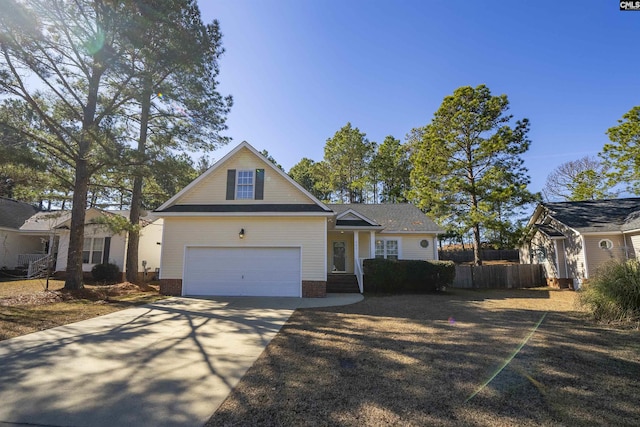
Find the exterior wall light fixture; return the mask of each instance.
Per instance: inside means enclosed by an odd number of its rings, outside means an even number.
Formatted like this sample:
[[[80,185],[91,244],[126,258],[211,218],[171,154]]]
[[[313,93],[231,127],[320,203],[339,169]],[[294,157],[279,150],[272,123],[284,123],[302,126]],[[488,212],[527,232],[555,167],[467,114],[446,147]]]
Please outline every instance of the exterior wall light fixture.
[[[245,237],[245,232],[244,228],[242,228],[239,233],[239,238],[242,239]]]

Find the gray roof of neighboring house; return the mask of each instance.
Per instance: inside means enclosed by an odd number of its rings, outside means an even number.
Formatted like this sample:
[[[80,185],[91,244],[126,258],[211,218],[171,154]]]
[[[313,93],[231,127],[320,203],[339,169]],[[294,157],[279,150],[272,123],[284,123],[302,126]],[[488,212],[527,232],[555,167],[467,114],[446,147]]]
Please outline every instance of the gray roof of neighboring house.
[[[51,230],[71,218],[71,211],[42,211],[35,214],[28,218],[20,228],[21,231],[39,232],[40,231],[45,232]]]
[[[327,206],[333,210],[338,215],[350,209],[374,221],[383,226],[385,232],[414,232],[437,233],[444,233],[444,229],[439,226],[416,207],[414,205],[405,203],[406,204],[328,204]]]
[[[71,219],[71,211],[66,210],[64,211],[44,211],[35,213],[24,221],[24,224],[19,227],[21,231],[30,232],[45,232],[62,225]],[[140,218],[141,225],[144,227],[159,218],[147,211],[145,215]],[[102,212],[120,215],[128,219],[130,211],[126,210],[110,211],[106,210],[102,210]]]
[[[640,211],[637,211],[633,212],[626,218],[625,223],[622,227],[622,231],[625,231],[636,230],[640,229]]]
[[[573,229],[581,233],[604,232],[617,232],[640,228],[640,198],[624,198],[620,199],[611,199],[587,201],[546,203],[542,204],[553,218]]]
[[[37,212],[37,208],[27,203],[21,202],[11,199],[0,197],[0,227],[3,227],[17,229],[21,227],[26,220]]]

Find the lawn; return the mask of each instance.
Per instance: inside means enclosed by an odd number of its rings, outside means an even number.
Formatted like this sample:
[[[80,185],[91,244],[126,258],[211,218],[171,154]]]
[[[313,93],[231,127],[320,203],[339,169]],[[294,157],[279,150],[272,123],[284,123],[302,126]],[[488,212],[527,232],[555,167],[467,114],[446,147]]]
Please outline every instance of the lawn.
[[[10,281],[0,282],[0,340],[6,339],[106,314],[138,305],[149,303],[162,298],[155,287],[133,285],[127,283],[110,286],[85,285],[85,289],[79,291],[67,292],[62,290],[64,282],[52,279],[49,283],[49,291],[46,290],[46,281],[42,279]]]
[[[207,426],[322,426],[329,425],[352,426],[449,426],[472,425],[477,426],[640,425],[640,334],[637,329],[609,327],[592,323],[575,304],[575,292],[538,289],[533,290],[475,291],[456,290],[442,295],[367,297],[363,302],[349,306],[296,311],[226,400],[208,422]]]

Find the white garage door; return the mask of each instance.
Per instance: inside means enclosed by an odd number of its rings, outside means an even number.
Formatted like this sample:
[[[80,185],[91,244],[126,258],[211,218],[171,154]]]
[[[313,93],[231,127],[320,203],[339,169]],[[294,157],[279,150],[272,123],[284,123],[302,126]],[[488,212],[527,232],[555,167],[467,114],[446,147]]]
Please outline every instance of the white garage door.
[[[287,248],[271,247],[249,248],[187,247],[185,257],[185,265],[183,281],[183,294],[197,296],[211,295],[226,296],[290,296],[301,297],[300,248]]]

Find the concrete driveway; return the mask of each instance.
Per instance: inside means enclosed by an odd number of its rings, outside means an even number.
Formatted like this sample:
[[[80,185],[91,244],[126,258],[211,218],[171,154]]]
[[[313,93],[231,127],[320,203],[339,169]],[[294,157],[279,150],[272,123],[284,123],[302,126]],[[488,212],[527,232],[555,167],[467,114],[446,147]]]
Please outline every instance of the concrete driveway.
[[[211,416],[296,308],[348,304],[363,299],[360,295],[334,296],[320,299],[282,298],[219,298],[207,300],[199,299],[175,298],[0,342],[0,425],[61,426],[201,426]]]

